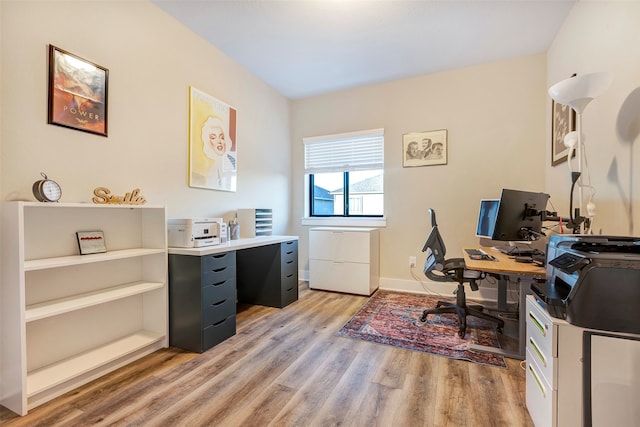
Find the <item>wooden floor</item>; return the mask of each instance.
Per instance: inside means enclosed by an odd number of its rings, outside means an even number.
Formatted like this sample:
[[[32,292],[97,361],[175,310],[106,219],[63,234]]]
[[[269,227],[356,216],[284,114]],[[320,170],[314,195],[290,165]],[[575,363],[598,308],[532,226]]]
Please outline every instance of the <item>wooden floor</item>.
[[[0,412],[0,425],[5,426],[87,426],[91,425],[144,426],[533,426],[525,406],[525,376],[519,361],[507,359],[508,369],[491,367],[336,336],[336,332],[351,318],[366,301],[366,297],[308,290],[306,283],[300,283],[300,300],[282,310],[257,306],[243,307],[238,313],[236,335],[203,354],[194,354],[174,348],[161,350],[30,411],[27,416],[19,417],[4,408]]]

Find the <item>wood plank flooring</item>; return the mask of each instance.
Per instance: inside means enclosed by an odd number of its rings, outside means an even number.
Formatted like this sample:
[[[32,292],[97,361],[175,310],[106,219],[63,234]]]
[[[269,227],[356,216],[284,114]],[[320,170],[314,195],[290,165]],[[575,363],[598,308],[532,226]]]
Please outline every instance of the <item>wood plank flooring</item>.
[[[237,317],[237,335],[201,355],[174,348],[163,349],[32,410],[25,417],[19,417],[4,408],[0,409],[0,425],[8,426],[296,426],[534,426],[525,406],[525,374],[518,361],[507,359],[508,369],[490,367],[336,336],[336,332],[366,303],[366,297],[309,290],[305,282],[300,283],[300,300],[282,310],[257,306],[240,307]]]

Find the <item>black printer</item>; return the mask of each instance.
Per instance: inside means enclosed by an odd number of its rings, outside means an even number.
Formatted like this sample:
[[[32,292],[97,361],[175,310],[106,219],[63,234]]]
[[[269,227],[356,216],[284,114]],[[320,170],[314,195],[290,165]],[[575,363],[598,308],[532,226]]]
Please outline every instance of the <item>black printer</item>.
[[[617,332],[640,334],[640,238],[611,236],[573,235],[551,235],[547,250],[546,282],[532,285],[532,291],[536,297],[553,317],[564,319],[574,325],[586,328]]]

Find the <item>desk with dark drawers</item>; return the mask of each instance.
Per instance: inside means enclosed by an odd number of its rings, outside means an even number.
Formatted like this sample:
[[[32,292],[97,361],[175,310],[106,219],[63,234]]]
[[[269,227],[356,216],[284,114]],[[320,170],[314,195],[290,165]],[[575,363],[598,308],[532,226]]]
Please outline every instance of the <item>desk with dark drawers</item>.
[[[230,241],[221,245],[198,248],[169,248],[169,344],[173,346],[201,353],[230,337],[236,333],[236,303],[245,303],[282,308],[298,299],[298,236],[265,236]]]

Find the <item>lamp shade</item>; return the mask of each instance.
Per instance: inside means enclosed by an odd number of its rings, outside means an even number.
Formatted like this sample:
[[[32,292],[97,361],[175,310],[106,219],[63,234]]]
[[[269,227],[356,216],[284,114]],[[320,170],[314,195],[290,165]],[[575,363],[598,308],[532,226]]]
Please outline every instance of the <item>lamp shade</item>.
[[[579,140],[577,131],[573,131],[566,134],[563,140],[564,146],[567,148],[575,148]],[[580,140],[583,144],[586,140],[586,137],[584,133],[580,133]]]
[[[552,99],[560,104],[567,105],[574,109],[578,114],[582,113],[591,100],[601,95],[608,88],[612,81],[612,74],[605,72],[597,72],[573,77],[560,81],[549,88],[548,92]]]

